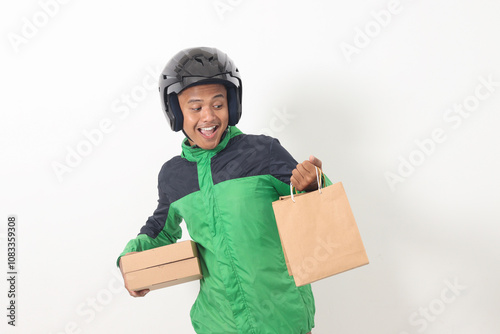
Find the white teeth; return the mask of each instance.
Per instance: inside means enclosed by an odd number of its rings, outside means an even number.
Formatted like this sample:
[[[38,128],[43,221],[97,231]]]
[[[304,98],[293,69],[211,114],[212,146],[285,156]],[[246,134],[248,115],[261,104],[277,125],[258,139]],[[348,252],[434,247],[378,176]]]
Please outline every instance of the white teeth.
[[[209,131],[215,129],[215,126],[211,126],[213,127],[201,128],[200,129],[200,130],[205,131]]]

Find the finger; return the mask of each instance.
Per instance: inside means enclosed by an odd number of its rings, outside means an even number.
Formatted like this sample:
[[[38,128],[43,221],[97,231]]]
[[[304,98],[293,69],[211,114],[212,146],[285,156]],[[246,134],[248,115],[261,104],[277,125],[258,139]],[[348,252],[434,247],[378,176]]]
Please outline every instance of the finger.
[[[304,165],[310,164],[309,169],[313,169],[314,167],[310,162],[306,161],[304,163],[297,165],[296,169],[292,170],[291,184],[299,191],[306,189],[312,182],[316,180],[315,175],[311,170],[306,169]]]
[[[306,160],[307,161],[301,162],[303,163],[298,164],[292,173],[298,181],[302,181],[303,179],[307,179],[311,177],[315,172],[314,167],[310,162]]]
[[[297,164],[295,169],[292,172],[293,182],[291,177],[291,181],[294,186],[298,186],[301,182],[303,179],[306,173],[306,171],[305,170],[301,164]]]
[[[129,291],[129,294],[134,297],[143,297],[148,293],[149,293],[150,290],[149,289],[145,289],[143,290],[133,291]]]
[[[297,191],[302,191],[306,188],[305,187],[303,183],[303,182],[297,179],[293,176],[291,178],[291,183]]]
[[[298,169],[298,164],[297,166],[292,172],[292,177],[296,177],[294,178],[299,179],[303,176],[301,176],[301,172]]]
[[[296,169],[295,168],[292,172],[292,177],[291,175],[290,181],[294,187],[295,185],[296,189],[302,183],[299,181],[303,179],[303,177],[300,172]]]
[[[311,179],[311,178],[315,177],[316,174],[315,165],[314,165],[308,160],[306,160],[297,167],[297,168],[303,177],[307,179]]]
[[[290,181],[292,184],[298,191],[302,191],[304,187],[304,177],[301,173],[298,168],[297,168],[292,171],[292,175],[290,179]]]
[[[304,161],[303,163],[297,164],[296,168],[295,169],[296,173],[300,174],[300,177],[305,177],[307,174],[307,170],[304,165]]]
[[[315,166],[321,169],[322,167],[322,161],[314,156],[315,155],[312,155],[309,157],[309,161]]]

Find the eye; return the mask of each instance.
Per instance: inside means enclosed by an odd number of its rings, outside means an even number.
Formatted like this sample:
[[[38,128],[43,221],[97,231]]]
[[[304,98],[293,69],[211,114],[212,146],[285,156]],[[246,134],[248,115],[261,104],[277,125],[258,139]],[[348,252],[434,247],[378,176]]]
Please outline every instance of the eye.
[[[215,104],[214,107],[216,109],[221,109],[223,106],[223,104]]]

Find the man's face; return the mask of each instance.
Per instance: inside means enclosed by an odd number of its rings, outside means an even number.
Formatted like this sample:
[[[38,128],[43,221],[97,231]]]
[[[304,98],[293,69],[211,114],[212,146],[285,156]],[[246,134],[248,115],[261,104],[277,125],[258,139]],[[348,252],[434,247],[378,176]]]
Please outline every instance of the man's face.
[[[224,132],[228,125],[228,117],[227,95],[226,88],[220,84],[208,84],[206,85],[199,85],[188,88],[182,91],[178,96],[179,104],[184,117],[183,128],[190,139],[189,141],[191,145],[196,145],[204,149],[213,149],[218,145]]]

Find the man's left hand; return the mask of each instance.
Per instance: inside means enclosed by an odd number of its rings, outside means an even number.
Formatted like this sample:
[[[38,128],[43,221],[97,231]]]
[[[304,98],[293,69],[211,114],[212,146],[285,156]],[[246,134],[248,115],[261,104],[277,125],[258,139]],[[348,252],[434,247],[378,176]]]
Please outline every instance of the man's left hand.
[[[292,171],[292,175],[290,180],[293,186],[299,191],[312,191],[317,189],[318,187],[316,172],[316,168],[314,167],[322,168],[322,161],[312,155],[309,158],[309,159],[297,165],[295,169]]]

